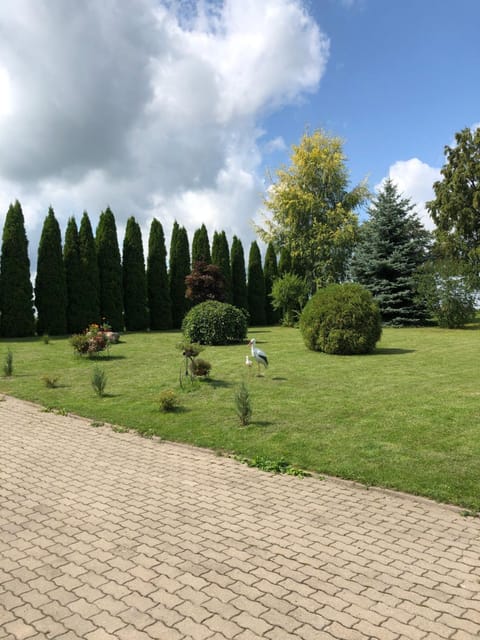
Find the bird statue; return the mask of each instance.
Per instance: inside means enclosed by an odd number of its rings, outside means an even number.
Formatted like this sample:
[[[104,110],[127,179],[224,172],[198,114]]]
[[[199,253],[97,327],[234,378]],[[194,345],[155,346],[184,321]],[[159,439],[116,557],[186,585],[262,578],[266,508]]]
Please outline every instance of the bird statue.
[[[262,351],[256,347],[256,341],[253,337],[249,342],[249,346],[251,346],[251,354],[253,358],[257,363],[258,367],[258,372],[260,372],[260,365],[263,365],[266,369],[268,366],[268,359],[266,354]]]

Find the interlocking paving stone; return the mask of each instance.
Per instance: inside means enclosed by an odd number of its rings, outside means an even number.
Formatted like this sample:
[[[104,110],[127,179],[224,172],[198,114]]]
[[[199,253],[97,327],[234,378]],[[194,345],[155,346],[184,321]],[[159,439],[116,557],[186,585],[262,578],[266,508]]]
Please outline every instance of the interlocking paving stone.
[[[93,428],[88,420],[45,412],[33,404],[7,397],[0,404],[0,640],[42,639],[69,640],[207,640],[302,639],[377,638],[381,640],[480,639],[480,519],[462,517],[461,510],[407,495],[364,487],[338,480],[271,475],[200,449],[113,431],[110,427]]]

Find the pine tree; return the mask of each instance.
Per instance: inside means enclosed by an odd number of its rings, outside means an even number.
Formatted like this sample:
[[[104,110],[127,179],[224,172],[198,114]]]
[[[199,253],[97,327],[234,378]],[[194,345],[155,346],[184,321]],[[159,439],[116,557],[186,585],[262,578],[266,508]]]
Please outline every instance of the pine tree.
[[[82,274],[82,315],[78,321],[79,325],[84,329],[94,322],[98,323],[100,319],[100,287],[97,254],[96,246],[92,228],[87,212],[85,211],[82,217],[79,230],[79,251]]]
[[[212,263],[218,266],[225,280],[225,301],[232,304],[231,279],[231,271],[229,247],[225,232],[221,231],[220,233],[214,232],[212,247]]]
[[[207,229],[203,223],[200,228],[195,231],[192,242],[192,255],[191,259],[192,263],[192,267],[194,267],[196,262],[203,262],[210,265],[212,261],[210,250],[210,246]]]
[[[245,263],[243,245],[237,236],[233,236],[231,251],[232,294],[232,304],[237,307],[248,311],[248,302],[246,278]]]
[[[273,308],[271,294],[273,283],[278,277],[278,271],[276,253],[273,244],[270,242],[267,247],[265,256],[264,267],[265,297],[265,306],[266,324],[271,325],[276,324],[280,320],[278,310]]]
[[[355,249],[351,270],[353,278],[370,290],[379,305],[383,322],[390,326],[419,325],[425,321],[426,312],[424,304],[417,300],[417,272],[419,267],[425,261],[429,235],[420,222],[409,199],[401,197],[395,185],[391,180],[387,180],[374,199],[369,210],[369,219],[361,228],[360,240]]]
[[[18,199],[15,204],[11,204],[6,215],[3,231],[0,271],[0,336],[5,337],[25,337],[34,335],[35,331],[33,304],[32,298],[33,294],[30,276],[30,263],[28,253],[28,242],[25,230],[23,213]]]
[[[170,267],[169,271],[170,289],[170,294],[172,306],[172,324],[173,328],[180,328],[182,323],[183,318],[189,306],[188,302],[185,296],[186,292],[185,278],[190,272],[190,259],[188,239],[187,233],[185,227],[180,227],[176,221],[172,231],[170,254]]]
[[[250,316],[250,321],[252,325],[262,325],[266,324],[265,300],[265,284],[260,251],[257,242],[252,241],[249,253],[247,294],[248,296],[248,308]]]
[[[149,245],[147,261],[147,283],[148,303],[150,318],[150,328],[153,330],[163,330],[172,328],[172,313],[169,287],[166,263],[166,252],[165,239],[162,225],[158,220],[153,219],[151,224],[149,238]]]
[[[78,228],[75,220],[72,216],[68,221],[65,236],[64,250],[63,253],[66,283],[67,303],[66,311],[67,323],[67,329],[69,333],[79,333],[85,329],[83,300],[84,298],[84,286],[83,273],[80,256]]]
[[[145,266],[141,229],[133,216],[127,220],[123,246],[123,283],[125,326],[128,331],[141,331],[148,329],[147,292]]]
[[[108,206],[105,211],[101,213],[96,232],[96,244],[99,274],[100,312],[102,319],[109,323],[114,331],[123,331],[124,327],[123,310],[122,271],[120,252],[118,242],[116,225],[114,215]]]
[[[66,315],[67,303],[67,295],[65,273],[63,259],[60,228],[52,207],[50,207],[44,223],[38,249],[37,272],[35,283],[35,303],[37,310],[37,334],[61,335],[67,333],[67,319]]]

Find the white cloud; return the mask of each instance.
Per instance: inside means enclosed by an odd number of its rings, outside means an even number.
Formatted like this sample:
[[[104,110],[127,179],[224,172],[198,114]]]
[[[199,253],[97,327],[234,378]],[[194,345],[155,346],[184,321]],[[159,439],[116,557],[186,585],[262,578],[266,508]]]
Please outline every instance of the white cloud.
[[[410,199],[415,206],[415,210],[426,229],[433,230],[435,226],[425,206],[426,202],[434,198],[433,185],[435,181],[439,180],[441,176],[439,168],[432,167],[416,158],[413,158],[405,161],[398,161],[390,166],[388,176],[397,186],[400,192],[406,197]],[[374,187],[378,190],[382,183]]]
[[[1,0],[0,21],[3,36],[0,40],[0,90],[7,89],[10,107],[0,112],[0,211],[6,211],[9,203],[18,198],[23,205],[31,245],[36,249],[38,234],[49,205],[53,207],[64,230],[67,218],[87,210],[95,227],[100,211],[110,204],[120,229],[131,214],[146,228],[153,215],[161,220],[167,235],[175,217],[191,234],[204,221],[210,231],[223,228],[230,237],[236,232],[247,244],[254,236],[250,223],[260,205],[264,186],[258,174],[264,152],[258,122],[265,114],[292,103],[317,89],[328,59],[329,43],[301,0],[226,0],[222,3],[194,0],[188,3],[171,0],[136,0],[135,7],[120,0],[16,0]],[[282,149],[281,138],[271,141],[270,149]]]

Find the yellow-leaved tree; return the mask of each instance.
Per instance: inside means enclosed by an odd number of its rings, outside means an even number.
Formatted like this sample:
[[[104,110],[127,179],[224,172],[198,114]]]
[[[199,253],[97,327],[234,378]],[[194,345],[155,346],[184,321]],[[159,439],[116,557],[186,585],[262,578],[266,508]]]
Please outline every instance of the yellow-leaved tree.
[[[257,232],[264,242],[273,242],[278,251],[285,247],[290,253],[295,272],[305,278],[311,291],[330,283],[342,281],[345,277],[347,264],[357,236],[358,218],[356,211],[369,197],[366,180],[349,190],[349,179],[343,147],[343,142],[340,138],[327,135],[324,131],[317,130],[311,134],[304,134],[299,145],[292,145],[291,166],[276,170],[276,179],[271,186],[264,201],[266,212],[263,226],[257,227]]]

